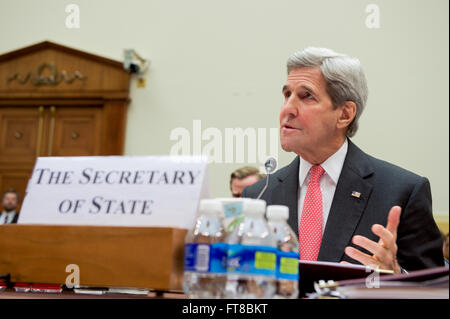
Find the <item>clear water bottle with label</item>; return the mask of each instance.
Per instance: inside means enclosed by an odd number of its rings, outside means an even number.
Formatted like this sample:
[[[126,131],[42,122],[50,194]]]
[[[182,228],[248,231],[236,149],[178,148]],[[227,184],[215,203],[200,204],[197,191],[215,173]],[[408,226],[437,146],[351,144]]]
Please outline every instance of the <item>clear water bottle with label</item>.
[[[275,298],[290,299],[298,298],[299,288],[298,284],[299,276],[299,243],[296,235],[287,222],[289,215],[289,210],[287,206],[277,205],[271,205],[267,207],[267,214],[268,224],[271,232],[276,241],[278,250],[277,253],[277,261],[276,276],[277,280]]]
[[[188,298],[223,298],[225,289],[226,279],[226,268],[227,246],[225,242],[225,232],[223,226],[223,206],[219,201],[212,199],[205,199],[200,202],[199,209],[199,213],[194,227],[187,234],[185,240],[184,265],[183,290]]]
[[[239,223],[227,237],[228,248],[227,271],[226,298],[241,298],[246,299],[263,298],[265,299],[274,297],[276,285],[275,277],[276,271],[276,242],[272,236],[267,223],[264,217],[266,205],[265,201],[261,200],[247,200],[243,202],[243,218]]]

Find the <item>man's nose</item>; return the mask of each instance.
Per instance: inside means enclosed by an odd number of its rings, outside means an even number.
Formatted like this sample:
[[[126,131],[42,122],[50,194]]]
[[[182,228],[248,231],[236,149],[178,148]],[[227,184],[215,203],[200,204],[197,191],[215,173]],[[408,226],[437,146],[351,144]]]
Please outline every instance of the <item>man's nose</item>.
[[[298,106],[295,100],[294,96],[290,96],[285,102],[282,108],[282,111],[281,111],[285,116],[288,115],[291,117],[296,117],[298,113]]]

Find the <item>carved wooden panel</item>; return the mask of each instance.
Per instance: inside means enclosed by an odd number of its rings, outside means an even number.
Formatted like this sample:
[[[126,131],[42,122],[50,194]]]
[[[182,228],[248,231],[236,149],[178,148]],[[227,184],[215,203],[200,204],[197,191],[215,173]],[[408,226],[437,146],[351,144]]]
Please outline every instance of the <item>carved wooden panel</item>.
[[[42,111],[41,113],[38,107],[22,107],[18,108],[8,107],[6,108],[0,108],[0,162],[9,161],[15,161],[33,163],[41,144],[43,125]]]
[[[130,74],[124,70],[121,62],[99,56],[50,42],[47,41],[0,55],[0,190],[15,188],[23,195],[37,156],[80,156],[103,155],[122,155],[123,149]]]
[[[102,110],[98,107],[57,107],[54,112],[50,111],[50,124],[54,119],[54,136],[49,138],[54,141],[48,155],[57,156],[85,156],[100,155],[101,143],[102,121]]]
[[[0,56],[0,73],[3,77],[0,81],[0,92],[9,93],[31,92],[35,93],[38,87],[40,94],[48,93],[52,94],[59,93],[66,94],[70,91],[77,91],[87,93],[91,92],[96,94],[109,92],[113,93],[122,92],[127,96],[129,83],[129,74],[122,68],[122,63],[49,42],[42,43]]]

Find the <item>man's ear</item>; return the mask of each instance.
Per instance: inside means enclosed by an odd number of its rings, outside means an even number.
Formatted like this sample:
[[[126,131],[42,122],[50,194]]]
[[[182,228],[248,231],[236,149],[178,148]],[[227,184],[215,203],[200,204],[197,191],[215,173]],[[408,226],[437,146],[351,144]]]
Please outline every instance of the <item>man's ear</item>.
[[[349,127],[356,115],[356,104],[351,101],[347,101],[341,106],[340,110],[341,109],[340,115],[338,119],[337,126],[339,128]]]

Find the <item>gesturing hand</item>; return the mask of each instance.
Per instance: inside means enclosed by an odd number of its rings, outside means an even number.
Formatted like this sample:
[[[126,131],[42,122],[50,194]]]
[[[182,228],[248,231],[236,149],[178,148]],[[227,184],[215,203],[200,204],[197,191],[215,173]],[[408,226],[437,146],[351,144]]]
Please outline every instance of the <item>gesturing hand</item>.
[[[381,269],[393,270],[397,274],[401,274],[401,268],[397,261],[397,247],[396,243],[397,235],[397,229],[400,221],[401,207],[395,206],[390,210],[386,227],[378,224],[374,224],[371,229],[374,234],[380,237],[379,242],[375,242],[363,236],[357,235],[352,238],[352,243],[365,249],[373,254],[372,256],[364,253],[350,246],[346,247],[345,252],[351,258],[358,261],[364,265]]]

